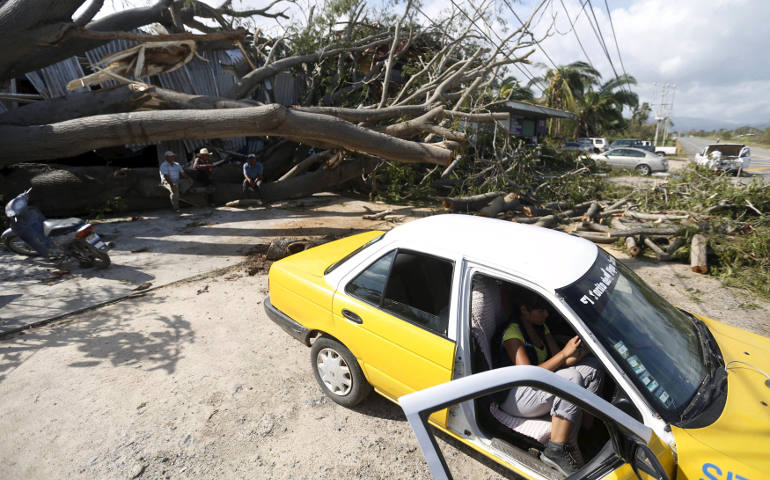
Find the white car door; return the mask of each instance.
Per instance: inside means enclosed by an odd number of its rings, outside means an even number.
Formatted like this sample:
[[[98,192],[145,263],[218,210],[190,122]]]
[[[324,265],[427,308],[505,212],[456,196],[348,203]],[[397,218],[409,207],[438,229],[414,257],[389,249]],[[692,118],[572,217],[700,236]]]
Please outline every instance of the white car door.
[[[428,425],[428,419],[431,413],[465,401],[523,385],[531,386],[554,393],[568,400],[613,427],[611,436],[614,452],[622,461],[614,468],[613,473],[629,464],[639,479],[650,478],[661,480],[669,480],[669,474],[649,447],[652,442],[657,442],[657,438],[652,430],[605,400],[548,370],[534,366],[513,366],[486,371],[458,379],[400,397],[398,401],[414,431],[434,479],[448,479],[452,478],[445,460]],[[580,471],[570,478],[578,478]]]

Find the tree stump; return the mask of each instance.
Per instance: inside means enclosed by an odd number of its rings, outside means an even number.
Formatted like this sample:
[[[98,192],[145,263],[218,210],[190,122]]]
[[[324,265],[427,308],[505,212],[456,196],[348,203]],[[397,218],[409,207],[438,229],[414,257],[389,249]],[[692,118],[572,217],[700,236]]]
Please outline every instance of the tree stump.
[[[690,259],[691,270],[696,273],[704,274],[708,272],[707,257],[707,240],[705,236],[701,234],[697,234],[692,237]]]

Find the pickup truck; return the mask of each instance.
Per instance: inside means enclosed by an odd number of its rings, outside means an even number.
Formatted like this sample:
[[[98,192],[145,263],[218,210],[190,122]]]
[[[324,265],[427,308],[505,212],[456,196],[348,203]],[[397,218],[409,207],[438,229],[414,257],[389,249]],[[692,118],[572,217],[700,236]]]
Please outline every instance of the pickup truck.
[[[677,151],[677,147],[675,146],[655,146],[655,153],[661,155],[676,155]]]

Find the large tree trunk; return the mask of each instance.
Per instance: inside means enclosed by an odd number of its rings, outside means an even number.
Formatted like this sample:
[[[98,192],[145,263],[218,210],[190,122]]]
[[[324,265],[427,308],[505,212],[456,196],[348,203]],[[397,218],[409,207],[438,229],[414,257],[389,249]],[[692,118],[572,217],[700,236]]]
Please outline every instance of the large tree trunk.
[[[102,213],[112,214],[121,212],[163,208],[170,208],[169,193],[161,185],[158,168],[80,167],[36,165],[15,167],[0,177],[0,194],[7,199],[32,186],[31,204],[50,217],[79,216],[92,216]],[[335,169],[321,169],[282,181],[264,183],[262,189],[265,200],[272,202],[311,195],[318,192],[327,191],[361,175],[372,164],[370,159],[357,159],[344,162]],[[202,184],[194,184],[192,189],[182,193],[182,204],[204,206],[210,199],[218,206],[244,197],[241,190],[241,168],[239,163],[216,167],[214,175],[213,190],[209,196]]]
[[[343,149],[364,153],[399,162],[449,165],[454,152],[441,146],[408,141],[370,130],[334,117],[297,111],[278,105],[256,107],[216,110],[186,110],[152,111],[93,116],[46,125],[32,126],[0,126],[0,141],[3,145],[4,154],[0,159],[0,166],[25,161],[38,161],[78,155],[94,149],[133,143],[189,139],[203,139],[270,135],[302,138],[331,144]]]

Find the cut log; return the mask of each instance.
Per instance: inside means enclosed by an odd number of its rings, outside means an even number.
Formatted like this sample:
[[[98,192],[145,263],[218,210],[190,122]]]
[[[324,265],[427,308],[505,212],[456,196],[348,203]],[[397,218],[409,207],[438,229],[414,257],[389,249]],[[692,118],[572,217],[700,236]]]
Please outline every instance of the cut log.
[[[707,240],[705,236],[701,234],[697,234],[693,236],[691,244],[690,260],[691,270],[696,273],[704,274],[708,272],[707,255]]]
[[[591,241],[595,243],[600,243],[605,244],[614,243],[615,239],[610,238],[603,234],[595,232],[576,231],[572,234]]]
[[[550,209],[525,206],[522,210],[527,216],[536,217],[541,217],[550,215],[554,212]]]
[[[553,210],[559,210],[559,211],[567,209],[570,205],[569,202],[563,201],[555,201],[553,202],[549,202],[544,205],[545,208]]]
[[[610,227],[593,222],[583,222],[580,227],[584,230],[597,232],[606,233],[610,231]]]
[[[504,211],[505,201],[503,196],[498,196],[493,199],[484,207],[479,210],[477,214],[483,217],[495,217],[499,212]]]
[[[611,230],[609,233],[610,237],[616,238],[621,237],[625,237],[634,235],[669,236],[680,235],[689,229],[687,227],[681,226],[659,227],[637,226],[639,227],[631,227],[624,230]]]
[[[504,197],[503,211],[516,210],[521,210],[520,196],[515,193],[510,193]]]
[[[630,236],[625,238],[625,246],[627,253],[633,257],[637,257],[641,252],[641,248],[637,244],[637,240],[632,236]]]
[[[491,192],[482,194],[464,197],[447,197],[442,200],[442,205],[446,208],[452,210],[453,212],[466,211],[464,212],[476,211],[488,204],[493,199],[497,197],[501,197],[505,194],[502,192]]]
[[[676,237],[670,240],[669,244],[666,249],[666,253],[669,257],[673,255],[684,243],[684,239],[681,237]]]
[[[644,244],[648,247],[655,252],[656,256],[659,261],[667,260],[671,257],[665,253],[666,252],[650,238],[646,237],[644,239]]]
[[[546,228],[552,228],[558,224],[558,218],[554,215],[546,215],[548,216],[539,217],[537,221],[533,225]]]
[[[582,220],[584,222],[590,222],[594,220],[598,217],[600,211],[600,207],[597,202],[593,202],[587,210],[585,214],[583,215]]]
[[[640,212],[628,210],[629,211],[625,211],[624,216],[635,219],[645,221],[651,221],[674,220],[682,220],[686,219],[690,217],[690,215],[669,214],[647,213]]]

